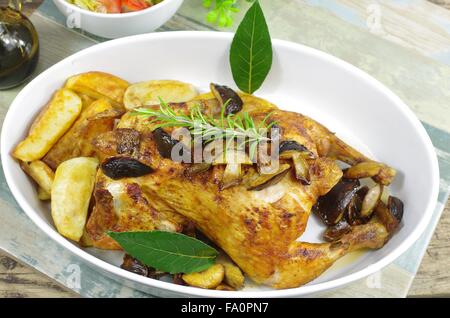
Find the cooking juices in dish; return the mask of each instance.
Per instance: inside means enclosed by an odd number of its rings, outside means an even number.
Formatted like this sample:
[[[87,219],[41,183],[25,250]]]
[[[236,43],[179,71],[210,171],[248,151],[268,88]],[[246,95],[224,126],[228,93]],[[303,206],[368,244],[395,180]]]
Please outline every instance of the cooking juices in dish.
[[[307,116],[282,110],[268,101],[249,94],[240,93],[223,85],[211,84],[209,93],[199,94],[193,85],[177,81],[150,81],[132,84],[111,74],[91,72],[70,77],[62,88],[58,90],[32,125],[27,138],[17,145],[12,155],[21,163],[23,169],[37,184],[37,195],[44,200],[51,200],[51,213],[57,229],[62,235],[85,246],[114,250],[124,249],[127,254],[121,267],[137,274],[153,278],[171,275],[175,283],[210,289],[237,290],[244,287],[244,274],[256,283],[280,289],[298,287],[316,278],[341,257],[355,250],[382,248],[398,229],[403,215],[403,203],[397,197],[382,195],[397,174],[393,168],[372,160],[346,144],[322,125]],[[323,243],[299,242],[312,212],[318,214],[326,227]],[[188,257],[172,259],[173,263],[164,263],[163,257],[153,257],[156,243],[163,250],[173,248],[183,249],[192,241],[192,250],[201,251]],[[196,267],[195,258],[208,258],[210,262]],[[205,244],[220,247],[220,252],[210,247],[202,249]],[[194,156],[199,147],[202,160]],[[264,145],[271,151],[260,152]],[[233,143],[223,142],[229,136]],[[346,164],[343,170],[337,162]]]
[[[68,2],[73,4],[81,8],[91,11],[101,13],[124,13],[138,11],[146,9],[163,1],[164,0],[67,0]]]

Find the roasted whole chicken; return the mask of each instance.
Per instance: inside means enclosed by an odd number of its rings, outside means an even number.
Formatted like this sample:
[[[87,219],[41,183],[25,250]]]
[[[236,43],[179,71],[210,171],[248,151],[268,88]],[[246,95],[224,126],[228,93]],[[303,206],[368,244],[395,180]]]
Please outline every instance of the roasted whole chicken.
[[[193,236],[200,235],[223,251],[236,274],[234,280],[226,285],[217,285],[222,281],[224,268],[218,264],[219,280],[214,285],[192,284],[196,277],[182,277],[185,283],[204,288],[239,289],[244,281],[240,269],[254,282],[279,289],[298,287],[318,277],[338,259],[355,250],[381,248],[398,229],[403,215],[403,203],[397,198],[387,195],[385,189],[395,177],[395,170],[382,163],[371,160],[345,143],[321,124],[301,114],[281,110],[273,104],[252,95],[237,93],[225,86],[212,84],[210,93],[199,95],[192,85],[174,81],[150,81],[131,85],[126,81],[105,73],[89,72],[69,78],[63,89],[59,90],[31,127],[28,137],[18,145],[12,155],[19,160],[24,171],[36,181],[40,200],[52,199],[52,216],[59,233],[83,245],[110,250],[121,250],[120,246],[107,232],[166,231],[177,232]],[[173,148],[178,147],[188,158],[193,159],[192,143],[172,135],[181,127],[164,125],[148,113],[163,107],[171,114],[191,114],[196,108],[198,117],[218,118],[241,115],[257,124],[270,122],[277,132],[278,144],[267,142],[270,148],[277,150],[277,166],[268,170],[265,156],[250,160],[245,148],[242,161],[229,162],[225,153],[216,153],[213,162],[173,160]],[[313,212],[325,223],[324,243],[301,242],[301,237]],[[127,255],[123,267],[148,276],[164,274],[148,268]],[[77,183],[83,186],[83,192],[65,195]],[[362,185],[360,179],[370,180]]]
[[[321,244],[302,242],[298,240],[305,230],[312,210],[320,197],[325,195],[346,175],[352,178],[371,177],[382,185],[388,185],[396,174],[394,170],[382,164],[374,162],[347,145],[327,129],[313,120],[300,114],[280,110],[275,106],[254,96],[240,95],[244,105],[241,111],[261,120],[271,111],[271,119],[277,122],[282,133],[282,139],[301,145],[313,154],[308,160],[309,182],[305,185],[297,179],[292,168],[277,183],[258,190],[249,190],[244,181],[224,190],[221,186],[225,166],[221,165],[192,174],[192,165],[175,162],[162,156],[158,149],[158,142],[147,118],[128,113],[122,116],[115,130],[96,137],[93,143],[101,160],[109,158],[132,158],[150,167],[153,172],[143,176],[116,180],[106,176],[103,170],[99,169],[94,191],[95,205],[87,225],[87,231],[93,240],[94,247],[105,249],[115,249],[120,247],[104,233],[109,230],[117,231],[161,230],[182,232],[191,223],[219,247],[255,282],[278,288],[297,287],[314,279],[327,269],[339,258],[354,250],[365,248],[379,249],[386,243],[394,229],[386,225],[387,221],[375,215],[368,223],[352,226],[339,240]],[[207,99],[169,105],[174,109],[188,113],[191,107],[201,102],[203,113],[216,114],[221,111],[217,99]],[[354,167],[343,172],[337,163],[337,159]],[[246,175],[255,174],[257,167],[247,167]],[[389,212],[385,210],[386,218],[390,218]]]

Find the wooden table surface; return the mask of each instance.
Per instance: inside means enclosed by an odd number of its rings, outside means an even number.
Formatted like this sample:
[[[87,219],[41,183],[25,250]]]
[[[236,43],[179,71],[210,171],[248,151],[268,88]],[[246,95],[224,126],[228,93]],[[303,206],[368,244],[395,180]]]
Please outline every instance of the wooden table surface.
[[[418,273],[410,289],[409,296],[414,297],[450,297],[450,272],[448,268],[450,257],[450,200],[446,206],[445,210],[428,248]],[[76,293],[66,289],[32,268],[24,266],[4,253],[0,251],[0,298],[11,297],[79,297]],[[428,0],[449,9],[450,9],[450,0]]]

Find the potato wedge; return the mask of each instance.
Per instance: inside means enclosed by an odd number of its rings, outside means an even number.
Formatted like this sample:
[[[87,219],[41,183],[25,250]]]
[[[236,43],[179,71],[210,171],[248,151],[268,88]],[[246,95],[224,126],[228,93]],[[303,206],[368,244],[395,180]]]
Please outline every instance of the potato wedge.
[[[242,272],[239,267],[231,263],[223,263],[222,265],[224,266],[225,272],[225,280],[224,280],[226,284],[237,290],[242,288],[243,287],[245,278]]]
[[[94,158],[80,157],[63,162],[56,171],[51,193],[52,200],[51,205],[51,212],[53,220],[59,233],[64,236],[75,241],[79,241],[83,234],[87,217],[89,204],[94,186],[98,160]]]
[[[230,286],[232,289],[237,290],[242,288],[244,284],[245,278],[241,270],[238,266],[233,263],[229,257],[222,254],[217,258],[216,262],[224,267],[224,282],[220,285]]]
[[[51,193],[48,192],[43,189],[44,188],[38,187],[38,193],[37,195],[39,200],[44,201],[50,200],[51,198]]]
[[[80,116],[69,130],[49,151],[42,160],[52,168],[55,169],[63,162],[69,159],[77,157],[91,157],[95,156],[96,152],[92,144],[93,139],[98,136],[114,129],[115,119],[119,117],[121,113],[114,109],[108,100],[104,99],[99,99],[83,110]],[[113,111],[107,117],[108,111]]]
[[[78,94],[82,101],[82,110],[86,109],[86,108],[94,102],[97,100],[87,95],[83,94]]]
[[[199,95],[198,95],[194,98],[191,100],[207,100],[214,99],[216,98],[212,92],[206,92],[208,93],[203,93]]]
[[[193,99],[199,94],[193,85],[177,81],[169,80],[160,80],[158,81],[149,81],[137,83],[130,86],[125,92],[124,101],[125,108],[129,110],[139,107],[159,104],[159,97],[168,103],[180,103],[189,101]]]
[[[215,264],[210,267],[204,271],[196,273],[186,274],[182,274],[182,278],[188,285],[201,288],[208,289],[213,289],[220,285],[224,278],[224,274],[225,272],[224,267],[220,264]]]
[[[129,85],[128,82],[120,78],[110,74],[101,72],[87,72],[89,73],[84,73],[70,77],[66,82],[65,87],[78,93],[86,95],[94,99],[106,98],[115,106],[119,108],[123,108],[123,97],[125,92]]]
[[[33,124],[26,139],[19,143],[13,152],[14,157],[23,161],[28,162],[41,159],[64,134],[71,126],[81,112],[82,104],[81,99],[73,91],[66,89],[62,89],[57,91],[43,112],[37,118]]]
[[[54,171],[43,162],[39,160],[29,163],[21,162],[20,166],[38,185],[42,191],[41,195],[44,199],[48,195],[50,195],[53,182],[54,178]]]
[[[215,290],[224,291],[235,291],[235,289],[228,285],[224,284],[221,284],[215,288]]]
[[[83,234],[80,239],[79,242],[82,247],[93,247],[93,241],[89,234],[87,233],[86,229],[84,229]]]

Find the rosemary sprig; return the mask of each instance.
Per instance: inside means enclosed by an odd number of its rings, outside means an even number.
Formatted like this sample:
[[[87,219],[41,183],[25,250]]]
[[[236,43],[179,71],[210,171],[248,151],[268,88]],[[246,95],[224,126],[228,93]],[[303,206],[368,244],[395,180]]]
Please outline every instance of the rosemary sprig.
[[[153,129],[168,127],[184,127],[188,129],[195,140],[202,139],[205,144],[218,140],[227,140],[226,150],[234,140],[240,141],[236,148],[241,149],[248,145],[249,149],[249,156],[253,159],[256,153],[258,144],[272,141],[267,132],[277,123],[273,122],[267,123],[271,113],[270,113],[257,125],[251,116],[245,112],[241,115],[236,115],[230,114],[225,117],[225,109],[228,102],[223,105],[220,114],[220,118],[216,118],[202,113],[199,104],[192,107],[188,115],[176,111],[160,98],[160,105],[159,109],[140,108],[134,110],[134,114],[141,115],[151,118],[150,124],[154,124]]]

